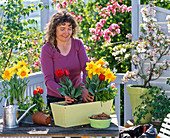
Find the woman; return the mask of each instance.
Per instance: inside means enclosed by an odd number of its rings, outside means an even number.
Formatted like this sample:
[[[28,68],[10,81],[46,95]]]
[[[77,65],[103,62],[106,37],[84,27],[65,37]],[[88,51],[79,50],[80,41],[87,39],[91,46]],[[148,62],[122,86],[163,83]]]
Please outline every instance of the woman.
[[[46,87],[47,87],[47,106],[51,107],[50,106],[51,101],[52,102],[56,102],[65,100],[65,98],[67,102],[71,102],[73,100],[69,98],[70,97],[65,97],[60,94],[60,92],[56,89],[62,87],[58,84],[59,82],[59,78],[55,75],[55,71],[59,69],[68,69],[70,73],[69,79],[70,78],[72,82],[74,87],[83,86],[82,82],[81,81],[85,82],[86,70],[85,71],[86,63],[87,61],[88,63],[88,58],[84,48],[83,43],[78,39],[72,37],[76,34],[76,30],[78,26],[72,15],[65,11],[60,11],[55,14],[52,17],[46,28],[45,44],[42,48],[41,53],[41,62],[42,70],[44,75]],[[86,88],[82,90],[82,94],[81,95],[84,102],[93,101],[92,97],[89,97],[89,94],[87,89]],[[83,72],[83,80],[81,80],[81,72]]]

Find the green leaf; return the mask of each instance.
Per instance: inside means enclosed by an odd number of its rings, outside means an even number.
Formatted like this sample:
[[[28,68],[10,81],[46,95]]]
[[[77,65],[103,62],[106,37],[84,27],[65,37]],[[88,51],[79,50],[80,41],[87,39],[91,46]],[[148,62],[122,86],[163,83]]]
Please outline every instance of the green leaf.
[[[76,90],[74,87],[71,92],[71,98],[74,98]]]
[[[76,98],[80,96],[81,94],[81,90],[78,88],[76,88],[76,92],[75,96]]]

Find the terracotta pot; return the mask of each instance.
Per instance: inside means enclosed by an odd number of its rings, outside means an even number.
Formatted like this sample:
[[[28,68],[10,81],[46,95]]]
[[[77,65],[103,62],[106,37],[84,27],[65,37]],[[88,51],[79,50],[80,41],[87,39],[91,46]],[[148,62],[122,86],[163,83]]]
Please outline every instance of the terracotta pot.
[[[41,125],[50,125],[51,123],[51,117],[47,115],[42,112],[38,111],[40,112],[33,114],[33,118],[32,119],[34,123]]]

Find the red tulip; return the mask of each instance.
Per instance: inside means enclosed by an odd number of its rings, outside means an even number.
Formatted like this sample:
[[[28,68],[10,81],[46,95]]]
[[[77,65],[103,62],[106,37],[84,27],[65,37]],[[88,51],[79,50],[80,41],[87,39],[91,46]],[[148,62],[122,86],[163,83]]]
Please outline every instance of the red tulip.
[[[38,94],[38,90],[36,88],[33,92],[34,95],[37,95]]]
[[[61,69],[57,70],[56,71],[56,76],[60,78],[64,75],[64,71]]]
[[[64,69],[64,72],[65,76],[69,76],[69,74],[70,74],[68,69]]]
[[[105,75],[101,74],[100,75],[99,77],[100,81],[106,80],[105,79]]]
[[[41,87],[37,87],[38,92],[41,94],[43,94],[43,89]]]

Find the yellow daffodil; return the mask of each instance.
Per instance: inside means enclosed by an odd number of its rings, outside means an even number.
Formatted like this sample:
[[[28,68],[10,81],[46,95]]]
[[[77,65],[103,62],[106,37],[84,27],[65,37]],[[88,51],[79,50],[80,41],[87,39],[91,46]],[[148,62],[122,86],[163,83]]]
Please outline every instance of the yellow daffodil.
[[[103,66],[105,63],[106,62],[102,59],[101,59],[97,61],[96,64],[97,65],[101,65],[102,68]]]
[[[88,72],[88,76],[90,79],[91,81],[92,78],[92,74],[93,76],[92,72]]]
[[[9,82],[12,76],[11,71],[8,67],[5,69],[3,76],[2,74],[2,78],[5,80],[6,78]]]
[[[94,63],[92,60],[89,64],[88,62],[87,65],[86,70],[88,71],[93,69]]]
[[[115,81],[116,77],[116,76],[113,75],[111,78],[111,82]]]
[[[93,75],[97,74],[100,75],[102,69],[101,65],[96,65],[96,63],[93,67]]]
[[[11,71],[13,75],[18,72],[18,70],[20,67],[21,66],[17,64],[13,64],[13,68],[12,66]]]
[[[22,61],[18,61],[18,64],[21,69],[23,66],[27,67],[27,65],[24,61],[23,59]]]
[[[107,79],[110,84],[111,79],[113,75],[113,74],[110,70],[109,68],[108,68],[105,73],[104,76],[105,74],[105,82]]]
[[[24,66],[18,70],[17,75],[20,75],[21,77],[22,80],[24,77],[28,77],[29,75],[27,74],[31,71],[25,66]]]

